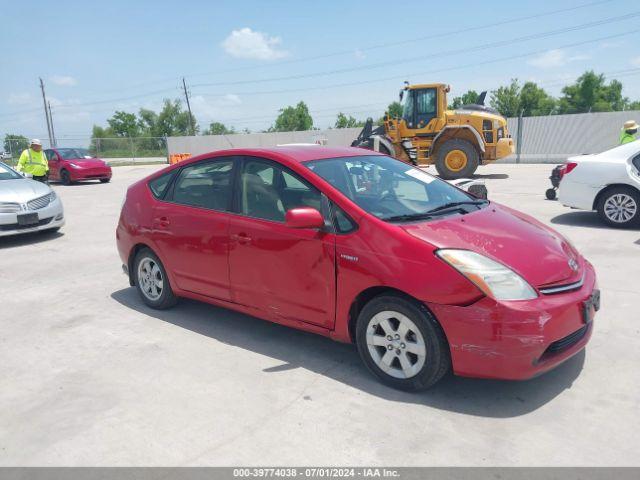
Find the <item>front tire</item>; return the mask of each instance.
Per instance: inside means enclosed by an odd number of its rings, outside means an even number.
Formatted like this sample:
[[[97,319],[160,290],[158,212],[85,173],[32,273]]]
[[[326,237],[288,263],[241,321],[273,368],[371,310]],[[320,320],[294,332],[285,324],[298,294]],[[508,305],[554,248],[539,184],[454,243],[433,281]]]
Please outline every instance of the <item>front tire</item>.
[[[427,389],[439,381],[450,369],[451,364],[449,346],[441,327],[431,313],[421,304],[399,296],[391,295],[384,295],[375,298],[365,305],[358,317],[356,328],[356,340],[359,353],[367,368],[384,383],[391,387],[403,390],[416,391]]]
[[[100,183],[109,183],[111,179],[109,178],[101,178],[103,179],[99,179]]]
[[[176,304],[177,298],[173,292],[165,269],[162,263],[156,254],[148,248],[144,248],[137,253],[134,262],[134,267],[133,272],[135,285],[142,300],[150,307],[156,309],[166,309],[170,308]]]
[[[608,189],[600,198],[597,207],[598,214],[607,225],[617,228],[627,228],[640,225],[640,193],[631,187],[619,186]]]
[[[72,182],[70,174],[67,170],[61,170],[60,173],[60,180],[63,185],[70,185]]]
[[[437,149],[435,165],[440,177],[446,180],[472,177],[479,164],[479,154],[471,143],[465,140],[459,139],[452,139],[447,141]]]
[[[548,200],[555,200],[557,196],[556,191],[554,188],[550,188],[545,191],[545,195]]]

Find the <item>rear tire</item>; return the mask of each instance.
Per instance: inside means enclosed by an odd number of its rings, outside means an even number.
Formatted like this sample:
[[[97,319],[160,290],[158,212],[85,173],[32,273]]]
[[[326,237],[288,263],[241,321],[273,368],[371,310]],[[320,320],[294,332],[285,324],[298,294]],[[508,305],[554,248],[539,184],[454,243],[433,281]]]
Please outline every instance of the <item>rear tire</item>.
[[[165,269],[162,263],[156,254],[148,248],[144,248],[136,254],[133,264],[133,270],[132,274],[136,288],[144,303],[150,307],[156,309],[167,309],[173,307],[177,302],[177,298],[173,292]]]
[[[394,295],[382,295],[368,302],[358,316],[356,328],[356,341],[359,353],[366,367],[385,384],[394,388],[410,391],[424,390],[434,385],[450,370],[451,364],[449,346],[441,327],[433,316],[423,305],[409,299]]]
[[[108,183],[110,182],[110,178],[102,178],[104,179],[99,179],[100,183]]]
[[[621,186],[609,188],[604,194],[599,197],[597,208],[598,213],[602,220],[608,225],[615,228],[628,228],[636,226],[640,226],[640,192],[631,187]]]
[[[71,177],[68,171],[64,169],[60,171],[60,182],[64,185],[70,185],[72,182]]]
[[[446,140],[437,150],[435,165],[440,177],[447,180],[472,177],[479,164],[479,154],[471,143],[465,140],[459,139]]]

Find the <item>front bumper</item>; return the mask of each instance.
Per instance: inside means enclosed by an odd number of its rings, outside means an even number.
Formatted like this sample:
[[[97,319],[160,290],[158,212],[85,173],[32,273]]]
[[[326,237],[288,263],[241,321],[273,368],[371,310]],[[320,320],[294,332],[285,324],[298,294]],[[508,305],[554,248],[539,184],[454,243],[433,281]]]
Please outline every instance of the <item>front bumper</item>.
[[[442,325],[450,345],[454,374],[464,376],[516,380],[522,380],[534,377],[554,368],[583,349],[590,339],[594,322],[585,323],[583,304],[590,299],[596,287],[596,277],[593,267],[585,262],[584,282],[579,289],[567,292],[544,295],[530,301],[499,302],[487,297],[467,307],[431,304],[427,304]],[[590,306],[591,316],[595,313],[595,306]]]
[[[70,175],[72,181],[90,180],[109,179],[112,177],[112,171],[110,167],[103,167],[99,168],[83,168],[69,169]]]
[[[59,228],[63,226],[65,222],[63,205],[57,197],[55,201],[44,208],[32,211],[19,212],[22,213],[37,213],[39,221],[36,225],[27,227],[18,225],[17,213],[4,213],[0,214],[0,237],[47,230],[55,228]]]

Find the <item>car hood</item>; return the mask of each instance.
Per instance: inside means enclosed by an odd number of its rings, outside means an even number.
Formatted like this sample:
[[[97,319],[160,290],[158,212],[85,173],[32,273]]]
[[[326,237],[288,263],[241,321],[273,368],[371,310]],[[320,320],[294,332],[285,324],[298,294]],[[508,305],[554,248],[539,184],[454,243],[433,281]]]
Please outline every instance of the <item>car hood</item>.
[[[91,158],[89,159],[83,158],[79,159],[72,159],[68,161],[82,168],[88,168],[105,167],[106,163],[102,160],[97,158]]]
[[[0,180],[0,201],[4,202],[23,203],[42,196],[45,195],[51,191],[50,187],[44,183],[25,178],[26,179]]]
[[[571,282],[579,279],[583,265],[583,259],[567,240],[558,233],[531,217],[501,205],[493,203],[483,209],[464,215],[458,215],[433,221],[401,225],[406,232],[438,248],[466,249],[482,254],[508,266],[519,274],[531,284],[537,287],[562,282]],[[574,270],[569,263],[572,258],[577,263],[578,269]]]

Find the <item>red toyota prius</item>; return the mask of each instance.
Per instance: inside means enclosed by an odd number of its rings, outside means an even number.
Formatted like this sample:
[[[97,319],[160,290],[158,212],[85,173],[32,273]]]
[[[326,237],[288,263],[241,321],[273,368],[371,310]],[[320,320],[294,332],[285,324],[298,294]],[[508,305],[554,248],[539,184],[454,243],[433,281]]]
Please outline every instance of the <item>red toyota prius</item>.
[[[265,149],[235,149],[207,154],[170,166],[129,187],[116,232],[119,252],[130,281],[148,306],[160,309],[172,307],[180,296],[203,301],[357,345],[361,358],[370,371],[390,386],[413,391],[430,387],[450,371],[458,375],[506,379],[526,379],[548,371],[583,349],[591,336],[594,316],[600,305],[594,268],[564,237],[531,217],[491,201],[478,199],[425,172],[384,155],[358,149],[315,146],[294,146]]]

